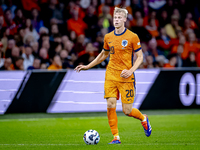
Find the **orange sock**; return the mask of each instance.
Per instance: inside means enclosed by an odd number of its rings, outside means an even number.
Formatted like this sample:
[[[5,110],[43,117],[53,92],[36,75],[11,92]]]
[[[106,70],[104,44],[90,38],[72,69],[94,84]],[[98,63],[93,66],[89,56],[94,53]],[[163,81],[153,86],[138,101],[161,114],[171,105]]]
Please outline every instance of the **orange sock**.
[[[118,126],[117,125],[118,121],[116,112],[116,108],[107,108],[107,112],[108,120],[111,131],[114,136],[118,136]]]
[[[142,121],[143,119],[144,121],[145,117],[138,109],[134,108],[133,107],[131,113],[127,116],[133,117]]]

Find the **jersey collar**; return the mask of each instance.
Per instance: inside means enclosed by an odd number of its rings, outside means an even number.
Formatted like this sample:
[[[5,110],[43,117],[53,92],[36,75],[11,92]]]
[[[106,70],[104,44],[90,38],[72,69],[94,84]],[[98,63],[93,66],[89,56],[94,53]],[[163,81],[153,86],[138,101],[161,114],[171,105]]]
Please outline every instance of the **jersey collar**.
[[[126,31],[127,29],[125,27],[125,29],[122,33],[118,34],[115,33],[115,29],[114,31],[114,34],[117,36],[123,35]]]

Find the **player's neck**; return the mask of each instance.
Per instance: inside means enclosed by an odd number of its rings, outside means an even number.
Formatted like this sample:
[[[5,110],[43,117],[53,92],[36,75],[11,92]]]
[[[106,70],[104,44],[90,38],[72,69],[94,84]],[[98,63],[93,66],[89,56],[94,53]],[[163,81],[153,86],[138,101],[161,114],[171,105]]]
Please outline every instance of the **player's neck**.
[[[116,34],[120,34],[124,32],[125,28],[124,26],[123,26],[119,28],[115,28],[115,32]]]

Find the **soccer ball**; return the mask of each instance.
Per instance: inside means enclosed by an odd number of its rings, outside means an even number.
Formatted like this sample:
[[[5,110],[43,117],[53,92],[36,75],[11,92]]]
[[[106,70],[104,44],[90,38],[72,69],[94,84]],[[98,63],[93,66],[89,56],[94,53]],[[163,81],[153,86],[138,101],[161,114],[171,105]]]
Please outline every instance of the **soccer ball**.
[[[84,142],[88,145],[93,145],[97,144],[100,140],[100,136],[98,132],[95,130],[91,130],[93,129],[86,131],[84,134],[83,138]]]

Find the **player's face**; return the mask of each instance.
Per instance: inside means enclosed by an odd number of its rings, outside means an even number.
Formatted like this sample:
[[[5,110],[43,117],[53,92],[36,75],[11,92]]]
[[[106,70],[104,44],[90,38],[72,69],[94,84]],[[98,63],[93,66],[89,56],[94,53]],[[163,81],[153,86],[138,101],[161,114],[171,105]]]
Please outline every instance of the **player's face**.
[[[113,19],[113,23],[115,28],[120,28],[120,27],[124,26],[124,24],[126,21],[125,14],[121,12],[122,13],[115,13]]]

